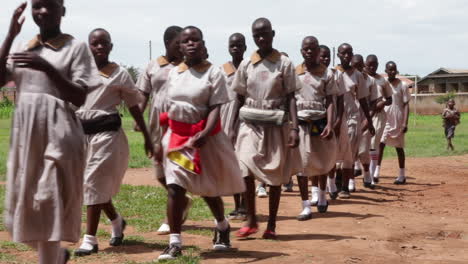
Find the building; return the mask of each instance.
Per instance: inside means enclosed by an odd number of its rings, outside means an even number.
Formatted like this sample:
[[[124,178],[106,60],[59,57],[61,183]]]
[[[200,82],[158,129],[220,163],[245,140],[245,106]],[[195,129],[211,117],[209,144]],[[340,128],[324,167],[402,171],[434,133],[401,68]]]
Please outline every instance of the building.
[[[468,70],[458,69],[440,68],[421,79],[418,83],[418,93],[440,93],[455,92],[457,93],[468,92]]]

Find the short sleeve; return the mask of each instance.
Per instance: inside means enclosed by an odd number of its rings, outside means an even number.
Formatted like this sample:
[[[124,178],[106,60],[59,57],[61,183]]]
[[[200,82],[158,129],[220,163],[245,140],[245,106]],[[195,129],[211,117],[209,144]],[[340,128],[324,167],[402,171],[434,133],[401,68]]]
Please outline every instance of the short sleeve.
[[[368,96],[369,96],[369,90],[367,87],[367,83],[363,76],[360,72],[356,72],[357,74],[356,94],[358,100],[359,100]]]
[[[151,71],[154,66],[154,62],[150,62],[147,67],[146,69],[139,77],[136,84],[139,90],[146,94],[150,94],[152,90],[151,75]]]
[[[292,62],[288,60],[285,63],[283,71],[283,84],[288,95],[289,94],[295,92],[301,89],[301,82],[298,80],[295,68]]]
[[[121,82],[119,88],[120,92],[120,96],[127,106],[129,108],[133,107],[133,106],[137,105],[143,101],[143,97],[142,95],[135,85],[135,84],[129,73],[125,70],[121,68]]]
[[[234,76],[234,78],[231,85],[231,89],[235,92],[240,95],[245,96],[247,95],[247,77],[248,79],[247,70],[249,62],[248,60],[243,60],[239,66]]]
[[[211,85],[211,92],[209,102],[209,106],[211,107],[212,106],[224,104],[230,101],[228,97],[225,77],[223,75],[218,68],[211,71],[212,75],[210,79]]]
[[[407,84],[402,82],[402,99],[404,100],[402,100],[405,104],[409,102],[411,97],[409,89],[407,85]]]
[[[325,85],[325,93],[327,96],[332,95],[337,95],[341,93],[337,84],[335,75],[331,70],[327,70],[327,73]]]
[[[70,67],[71,73],[71,81],[86,88],[90,88],[97,87],[101,85],[101,80],[99,76],[98,70],[91,52],[88,47],[86,43],[82,42],[77,44],[73,59]]]

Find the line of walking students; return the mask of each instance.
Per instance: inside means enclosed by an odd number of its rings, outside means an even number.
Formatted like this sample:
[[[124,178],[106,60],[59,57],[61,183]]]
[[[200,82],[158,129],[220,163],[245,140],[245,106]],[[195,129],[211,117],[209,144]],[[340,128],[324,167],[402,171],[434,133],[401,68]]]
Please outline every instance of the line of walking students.
[[[27,244],[38,250],[39,263],[66,263],[70,255],[67,250],[60,248],[60,241],[78,242],[80,238],[81,205],[87,206],[86,232],[75,255],[83,256],[98,252],[96,233],[102,210],[112,223],[111,246],[120,246],[123,241],[126,222],[113,206],[112,197],[118,192],[128,164],[129,150],[117,106],[124,101],[142,134],[147,155],[154,159],[155,177],[168,191],[167,218],[157,232],[169,235],[169,244],[158,260],[174,259],[182,254],[181,228],[193,199],[189,194],[203,197],[215,219],[214,250],[230,249],[230,227],[221,197],[234,195],[235,209],[228,218],[246,220],[245,225],[236,233],[237,237],[247,237],[259,231],[255,200],[255,179],[269,186],[269,217],[263,239],[277,239],[276,220],[281,194],[281,185],[290,183],[292,175],[297,175],[303,208],[297,220],[310,220],[315,204],[320,212],[326,212],[328,207],[326,192],[333,198],[350,198],[350,192],[355,191],[354,162],[361,161],[364,177],[364,187],[372,188],[378,181],[384,145],[396,146],[401,173],[394,183],[403,184],[406,180],[404,166],[404,134],[407,130],[409,93],[406,84],[396,78],[398,72],[396,62],[387,62],[385,69],[388,79],[377,74],[378,60],[374,54],[365,58],[354,54],[351,44],[343,44],[337,49],[341,64],[330,70],[330,50],[312,36],[305,37],[300,50],[304,60],[296,68],[286,55],[273,48],[274,30],[268,18],[258,18],[252,25],[252,34],[258,49],[248,59],[243,57],[246,50],[245,37],[238,32],[229,37],[229,51],[233,60],[218,68],[209,62],[202,31],[196,27],[169,27],[164,34],[165,54],[150,63],[135,85],[127,71],[109,59],[113,46],[110,32],[100,28],[90,32],[88,45],[61,31],[60,26],[65,10],[62,0],[32,0],[32,15],[41,33],[25,44],[12,45],[22,28],[27,3],[21,4],[14,12],[9,30],[0,50],[0,84],[14,79],[19,93],[13,121],[8,162],[5,224],[14,241]],[[142,113],[149,107],[149,127],[145,125]],[[308,194],[308,177],[312,180],[312,201]]]

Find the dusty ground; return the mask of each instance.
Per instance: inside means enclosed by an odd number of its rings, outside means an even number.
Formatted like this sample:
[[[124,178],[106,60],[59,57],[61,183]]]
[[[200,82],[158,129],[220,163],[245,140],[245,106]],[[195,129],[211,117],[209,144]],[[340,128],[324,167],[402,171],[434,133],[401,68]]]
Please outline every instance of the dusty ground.
[[[201,250],[202,263],[402,263],[468,263],[468,172],[468,155],[455,157],[429,158],[412,158],[407,161],[409,184],[402,186],[392,185],[397,166],[396,160],[385,160],[382,170],[383,177],[380,186],[374,190],[363,190],[360,183],[358,190],[349,201],[332,201],[327,214],[314,214],[314,219],[306,222],[298,222],[295,218],[301,208],[300,199],[295,185],[295,193],[284,195],[281,201],[277,231],[280,236],[280,241],[267,241],[260,238],[265,225],[267,210],[267,199],[258,199],[259,211],[261,218],[261,232],[249,240],[239,240],[232,236],[233,251],[228,253],[215,253],[210,251],[211,237],[184,234],[184,245],[189,246],[198,246]],[[161,252],[167,238],[158,236],[154,233],[135,233],[130,226],[127,235],[139,235],[152,242],[133,243],[129,246],[118,248],[101,248],[108,253],[97,258],[75,260],[70,263],[115,263],[144,262],[154,260]],[[156,184],[151,178],[151,169],[132,169],[126,174],[125,183],[132,184]],[[188,221],[186,229],[203,227],[210,228],[214,225],[212,221],[194,222]],[[30,252],[10,252],[26,262],[34,260],[35,255]],[[7,240],[6,233],[0,233],[0,240]],[[240,227],[242,223],[233,223],[234,231]],[[101,246],[108,244],[103,240]],[[77,245],[68,245],[71,249]],[[233,202],[228,197],[227,202]]]

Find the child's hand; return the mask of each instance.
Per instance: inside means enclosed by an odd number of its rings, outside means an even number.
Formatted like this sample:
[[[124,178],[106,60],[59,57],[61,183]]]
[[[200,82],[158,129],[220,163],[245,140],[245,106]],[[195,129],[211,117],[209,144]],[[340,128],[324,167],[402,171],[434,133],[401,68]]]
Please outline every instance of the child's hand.
[[[406,127],[405,125],[403,128],[403,133],[407,133],[408,129],[407,125]]]
[[[146,155],[150,158],[154,157],[157,158],[159,158],[154,155],[155,154],[154,147],[151,141],[152,140],[146,139],[145,140],[144,146]],[[158,160],[160,161],[163,159],[160,157],[162,159]]]
[[[22,68],[29,68],[35,70],[41,71],[47,73],[49,73],[53,67],[52,67],[50,63],[40,56],[35,53],[29,52],[22,52],[20,53],[15,53],[11,55],[10,54],[10,59],[15,63],[15,67]]]
[[[299,144],[299,137],[297,129],[291,129],[289,134],[288,145],[291,148],[296,148]]]
[[[332,135],[333,131],[332,133],[333,129],[330,127],[332,126],[327,125],[324,129],[320,136],[323,139],[331,139]]]
[[[205,146],[208,137],[203,131],[198,133],[193,137],[191,138],[187,145],[189,147],[197,148],[201,148],[204,144]]]
[[[9,29],[8,36],[13,39],[20,33],[25,20],[24,16],[22,17],[27,5],[27,2],[23,2],[14,12],[10,23],[10,27]]]
[[[361,132],[365,132],[369,127],[368,125],[368,121],[366,120],[364,120],[362,125]]]
[[[375,135],[375,129],[372,123],[368,123],[368,130],[372,137],[373,136]]]

